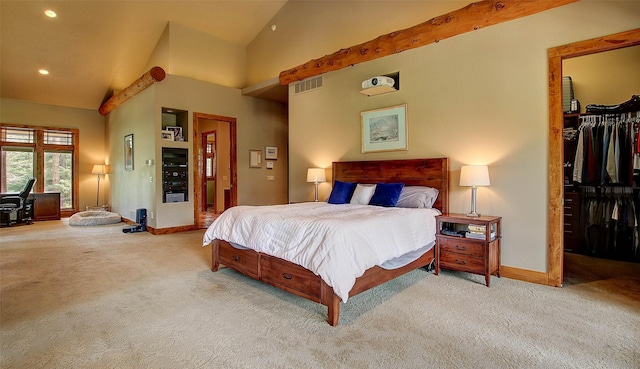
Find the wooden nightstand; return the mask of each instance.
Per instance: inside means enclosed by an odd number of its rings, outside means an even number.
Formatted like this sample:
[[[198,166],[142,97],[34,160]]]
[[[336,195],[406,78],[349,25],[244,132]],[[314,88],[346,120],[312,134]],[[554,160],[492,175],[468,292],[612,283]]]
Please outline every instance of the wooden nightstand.
[[[436,217],[436,267],[435,274],[439,273],[440,267],[447,269],[485,275],[486,286],[489,287],[491,273],[500,277],[500,250],[501,228],[501,217],[491,216],[469,217],[463,214],[444,214]],[[445,234],[452,230],[454,234]]]

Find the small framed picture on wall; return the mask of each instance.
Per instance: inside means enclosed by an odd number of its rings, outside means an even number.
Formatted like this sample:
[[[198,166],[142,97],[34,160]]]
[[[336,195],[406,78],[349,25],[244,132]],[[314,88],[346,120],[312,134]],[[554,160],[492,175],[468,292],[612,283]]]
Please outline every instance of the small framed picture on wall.
[[[277,160],[278,158],[278,147],[274,146],[266,146],[265,149],[265,159],[270,160]]]
[[[134,169],[134,148],[133,133],[128,135],[124,136],[124,170],[130,171]]]
[[[260,150],[250,150],[250,158],[249,167],[252,168],[261,168],[262,166],[262,151]]]

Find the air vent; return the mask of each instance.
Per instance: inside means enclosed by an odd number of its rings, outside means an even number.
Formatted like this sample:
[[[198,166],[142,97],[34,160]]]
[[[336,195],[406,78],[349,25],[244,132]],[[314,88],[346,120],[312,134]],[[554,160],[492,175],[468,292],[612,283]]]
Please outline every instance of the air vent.
[[[322,87],[323,81],[323,80],[322,76],[318,76],[295,83],[294,87],[295,89],[294,95],[295,94],[306,92]]]

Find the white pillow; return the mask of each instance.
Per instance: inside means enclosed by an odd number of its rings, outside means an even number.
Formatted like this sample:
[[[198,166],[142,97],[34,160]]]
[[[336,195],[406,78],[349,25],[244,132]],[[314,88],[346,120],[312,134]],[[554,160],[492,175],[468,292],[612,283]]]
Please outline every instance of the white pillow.
[[[370,200],[375,192],[376,186],[375,184],[357,184],[356,188],[350,200],[350,204],[355,204],[368,205]]]
[[[396,206],[398,207],[411,208],[431,208],[436,200],[439,193],[437,189],[429,187],[417,186],[405,186],[402,190]]]

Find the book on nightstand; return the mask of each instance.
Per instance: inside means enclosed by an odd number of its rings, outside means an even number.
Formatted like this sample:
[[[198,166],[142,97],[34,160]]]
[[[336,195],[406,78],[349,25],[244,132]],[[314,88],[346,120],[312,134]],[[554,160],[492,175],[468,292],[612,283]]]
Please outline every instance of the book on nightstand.
[[[466,232],[465,235],[466,238],[479,239],[484,240],[486,235],[486,233],[470,232]],[[496,236],[496,232],[491,232],[490,235],[490,240],[494,239]]]

